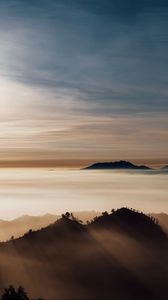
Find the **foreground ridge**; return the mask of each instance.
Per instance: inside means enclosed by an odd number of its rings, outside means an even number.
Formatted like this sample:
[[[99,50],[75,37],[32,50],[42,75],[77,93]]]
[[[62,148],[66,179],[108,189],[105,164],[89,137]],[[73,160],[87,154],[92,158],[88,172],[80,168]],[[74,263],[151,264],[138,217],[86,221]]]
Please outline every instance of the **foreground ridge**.
[[[7,242],[0,243],[0,268],[1,272],[0,289],[10,285],[16,286],[20,285],[25,287],[26,291],[30,294],[30,299],[35,299],[40,294],[44,299],[59,300],[71,299],[78,300],[90,299],[101,300],[107,299],[124,300],[136,299],[137,300],[166,300],[168,275],[168,240],[166,235],[162,230],[157,221],[154,217],[146,215],[133,209],[124,207],[120,209],[113,210],[109,213],[105,211],[101,216],[96,217],[91,221],[86,224],[84,224],[71,213],[67,212],[58,220],[54,223],[46,227],[36,231],[30,230],[23,236],[17,239],[12,239]]]

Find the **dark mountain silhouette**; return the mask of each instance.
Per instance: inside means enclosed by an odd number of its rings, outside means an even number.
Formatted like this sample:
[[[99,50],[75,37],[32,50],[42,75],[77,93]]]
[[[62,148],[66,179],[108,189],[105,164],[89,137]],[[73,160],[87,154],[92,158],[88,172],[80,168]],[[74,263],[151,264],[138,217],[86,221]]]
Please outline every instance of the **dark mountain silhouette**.
[[[17,238],[22,236],[31,229],[33,230],[37,230],[43,227],[43,228],[53,223],[57,220],[61,218],[61,216],[52,214],[46,214],[42,216],[32,216],[26,215],[18,218],[11,221],[0,220],[0,241],[4,241],[8,240],[12,237]],[[73,213],[75,217],[80,220],[84,223],[89,222],[96,217],[100,216],[101,214],[100,212],[94,211],[83,211],[79,212],[75,212]],[[159,223],[164,230],[164,231],[168,232],[168,215],[164,213],[157,214],[152,213],[151,216],[158,220]]]
[[[97,170],[98,169],[104,169],[108,170],[113,169],[119,169],[136,170],[150,170],[152,169],[144,165],[137,166],[139,165],[134,165],[133,163],[126,161],[120,160],[122,161],[108,162],[99,162],[86,167],[84,170],[89,169]]]
[[[34,238],[39,239],[44,238],[48,239],[48,236],[52,235],[56,236],[60,238],[68,238],[74,236],[85,234],[91,229],[98,229],[102,230],[106,229],[128,235],[131,237],[133,236],[138,239],[143,238],[149,241],[158,240],[164,241],[163,242],[167,241],[167,236],[158,223],[158,220],[152,216],[148,216],[141,212],[139,212],[133,209],[121,208],[122,209],[115,210],[111,213],[105,212],[101,215],[95,217],[92,221],[87,224],[83,224],[75,218],[73,214],[67,213],[55,222],[45,228],[36,231],[30,230],[22,237],[15,240],[15,241],[19,241],[23,239]]]
[[[0,241],[4,241],[8,240],[12,237],[17,238],[23,236],[29,229],[36,230],[37,230],[43,227],[47,227],[49,225],[53,223],[61,217],[60,215],[48,214],[47,214],[40,216],[36,216],[24,215],[20,217],[10,221],[4,220],[0,220]],[[73,213],[78,219],[83,221],[85,224],[89,219],[89,221],[95,217],[96,216],[100,215],[100,212],[92,211],[78,211],[80,212],[75,212]]]
[[[127,208],[122,208],[115,211],[111,214],[109,214],[106,212],[101,216],[97,217],[91,222],[90,226],[94,228],[99,228],[104,229],[104,228],[121,232],[135,238],[139,239],[143,239],[149,242],[152,241],[156,240],[163,241],[167,240],[167,236],[166,235],[158,224],[158,220],[156,219],[152,216],[150,217],[142,213],[140,213],[135,210],[131,210]]]
[[[0,289],[12,283],[14,286],[23,285],[32,299],[40,295],[45,299],[62,300],[77,299],[90,299],[100,300],[113,299],[118,300],[143,299],[166,300],[166,296],[168,275],[168,254],[167,237],[160,227],[154,219],[143,214],[126,208],[122,208],[111,213],[104,212],[102,216],[96,217],[93,221],[86,225],[81,224],[72,214],[67,213],[59,220],[47,227],[37,231],[29,230],[22,238],[14,239],[4,243],[0,243]]]

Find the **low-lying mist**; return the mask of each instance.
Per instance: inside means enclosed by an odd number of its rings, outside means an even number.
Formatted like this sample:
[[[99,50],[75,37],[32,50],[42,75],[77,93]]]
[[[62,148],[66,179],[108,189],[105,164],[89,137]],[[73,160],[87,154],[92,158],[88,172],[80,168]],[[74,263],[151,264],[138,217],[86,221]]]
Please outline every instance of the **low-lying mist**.
[[[111,210],[111,208],[116,208],[124,206],[132,207],[147,212],[163,212],[168,213],[168,203],[167,196],[168,192],[167,175],[161,174],[152,175],[144,172],[137,172],[103,171],[93,171],[63,170],[33,169],[0,169],[0,219],[11,219],[25,214],[36,215],[40,215],[48,213],[60,214],[66,211],[79,211],[94,210],[98,211]]]

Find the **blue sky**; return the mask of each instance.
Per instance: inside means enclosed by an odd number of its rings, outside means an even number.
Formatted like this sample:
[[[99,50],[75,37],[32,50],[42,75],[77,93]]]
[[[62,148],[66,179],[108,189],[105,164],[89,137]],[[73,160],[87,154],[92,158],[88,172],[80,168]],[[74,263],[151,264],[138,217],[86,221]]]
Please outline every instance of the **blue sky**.
[[[0,96],[1,107],[0,120],[1,158],[6,159],[13,159],[13,152],[16,158],[22,154],[23,158],[34,159],[41,153],[41,159],[104,159],[132,158],[137,159],[166,159],[168,142],[167,130],[168,86],[167,66],[168,60],[168,5],[166,1],[100,0],[57,0],[32,0],[1,0],[0,5]]]

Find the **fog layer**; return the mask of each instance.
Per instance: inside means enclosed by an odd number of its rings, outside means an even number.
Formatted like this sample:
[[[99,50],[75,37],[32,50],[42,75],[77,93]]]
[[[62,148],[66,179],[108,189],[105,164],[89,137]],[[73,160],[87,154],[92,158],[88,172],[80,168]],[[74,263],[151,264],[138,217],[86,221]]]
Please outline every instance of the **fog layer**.
[[[167,196],[168,192],[167,175],[160,174],[150,175],[152,174],[115,172],[109,171],[89,171],[67,170],[30,169],[29,169],[0,169],[0,219],[11,219],[26,214],[37,215],[49,213],[59,214],[66,211],[89,210],[103,211],[124,206],[133,207],[146,212],[168,212],[168,203]]]

